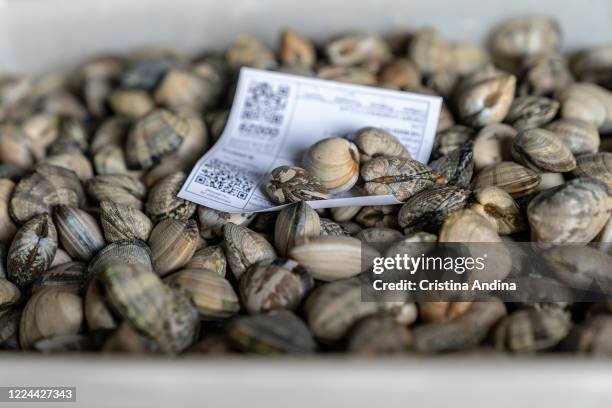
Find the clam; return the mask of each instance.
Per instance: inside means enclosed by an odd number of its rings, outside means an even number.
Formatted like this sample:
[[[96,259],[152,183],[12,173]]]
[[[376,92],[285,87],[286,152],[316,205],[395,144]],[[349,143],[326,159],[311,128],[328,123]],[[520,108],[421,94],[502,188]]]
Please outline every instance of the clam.
[[[493,164],[483,169],[477,174],[472,182],[472,188],[476,189],[488,186],[496,186],[506,191],[515,198],[527,194],[537,187],[541,180],[541,176],[532,170],[522,166],[516,163],[504,161],[499,163]]]
[[[398,219],[399,225],[403,228],[406,233],[426,230],[429,231],[436,231],[448,216],[453,212],[461,209],[466,205],[466,201],[469,196],[470,191],[450,186],[446,186],[433,189],[425,190],[409,198],[401,208],[398,214]]]
[[[9,212],[10,200],[15,184],[14,182],[9,179],[2,178],[0,181],[0,242],[6,244],[10,243],[17,231],[17,227],[11,218]]]
[[[245,227],[229,223],[224,226],[223,233],[223,244],[228,264],[235,278],[239,279],[242,274],[252,265],[260,261],[276,258],[276,253],[272,245],[261,235]]]
[[[366,65],[369,63],[378,63],[383,62],[389,59],[391,55],[388,46],[384,40],[376,34],[367,32],[355,32],[344,35],[330,42],[325,48],[325,52],[332,65],[343,67],[361,65]]]
[[[156,109],[140,119],[135,125],[127,137],[125,148],[127,162],[131,166],[143,169],[148,169],[160,162],[162,158],[177,151],[186,137],[190,129],[188,121],[181,117],[163,109]]]
[[[327,199],[332,197],[331,193],[321,183],[318,179],[302,168],[293,166],[280,166],[271,171],[270,178],[266,183],[264,187],[266,192],[271,200],[278,204],[284,204],[294,202]]]
[[[486,218],[495,226],[499,234],[504,235],[511,234],[522,231],[526,228],[526,223],[520,208],[514,200],[505,190],[490,185],[475,192],[474,197],[476,201],[470,208]]]
[[[89,261],[105,244],[104,238],[100,227],[96,218],[81,209],[70,206],[60,205],[55,208],[54,215],[54,220],[62,247],[74,258],[84,261]]]
[[[90,151],[94,154],[101,150],[103,147],[110,146],[121,146],[132,122],[129,119],[118,116],[111,116],[103,121],[99,126],[93,136],[90,145]]]
[[[469,186],[472,176],[474,168],[474,155],[473,148],[471,143],[466,143],[444,156],[430,163],[430,167],[437,173],[447,180],[448,184],[456,186],[456,187],[465,188]]]
[[[18,335],[19,327],[22,311],[20,308],[14,308],[3,312],[5,313],[0,314],[0,348],[5,349],[3,350],[10,349],[15,350],[19,349],[19,340]]]
[[[408,44],[407,51],[407,55],[416,65],[421,72],[426,73],[432,73],[446,68],[450,62],[450,46],[438,31],[430,27],[426,27],[414,33]]]
[[[197,250],[189,261],[184,265],[185,269],[203,269],[212,270],[220,276],[225,277],[227,263],[225,255],[221,246],[217,245],[206,247]]]
[[[90,197],[96,202],[108,201],[129,206],[138,209],[142,209],[142,200],[146,194],[146,187],[137,179],[125,174],[106,174],[96,176],[90,179],[86,183],[86,188]]]
[[[414,349],[419,352],[429,353],[468,349],[478,346],[496,323],[506,315],[506,309],[505,304],[496,298],[491,298],[486,301],[480,302],[473,302],[468,309],[451,321],[430,323],[418,326],[413,331],[413,341]]]
[[[93,154],[92,161],[97,174],[101,175],[110,174],[129,174],[124,152],[120,146],[110,144],[100,148]]]
[[[84,304],[84,313],[87,326],[90,331],[101,329],[115,329],[117,326],[117,322],[106,303],[105,295],[101,284],[98,280],[92,279],[89,284],[85,293]]]
[[[9,279],[14,283],[20,286],[29,284],[36,280],[40,274],[47,270],[53,260],[58,244],[57,231],[50,216],[45,213],[36,216],[22,226],[17,232],[12,242],[8,252],[7,261],[7,270]]]
[[[319,215],[309,205],[304,202],[300,202],[291,205],[281,210],[276,220],[274,236],[276,249],[279,255],[284,257],[295,245],[301,238],[318,236],[321,229]]]
[[[245,66],[260,69],[271,69],[276,67],[277,63],[273,52],[270,50],[256,38],[248,35],[240,35],[229,49],[226,51],[225,56],[227,63],[232,70],[237,70],[241,67]]]
[[[559,108],[559,102],[549,98],[538,96],[527,96],[517,98],[514,100],[504,121],[508,123],[514,128],[520,131],[528,129],[538,128],[550,122],[556,115]]]
[[[511,151],[511,147],[513,140],[517,133],[515,129],[508,125],[504,124],[492,124],[481,129],[474,140],[473,146],[474,164],[475,170],[479,170],[490,165],[498,163],[502,161],[508,161],[512,160]]]
[[[445,184],[447,180],[434,171],[428,166],[411,159],[376,157],[364,164],[361,170],[361,176],[365,183],[364,188],[367,193],[371,195],[380,195],[393,194],[398,200],[403,201],[417,193],[427,188],[435,186],[437,184]]]
[[[334,281],[358,275],[370,267],[378,252],[373,248],[364,244],[356,238],[344,236],[321,236],[302,239],[294,248],[289,251],[289,256],[301,265],[316,279],[326,281]]]
[[[595,238],[607,221],[612,209],[612,198],[608,186],[602,182],[588,177],[579,177],[568,182],[563,185],[543,192],[536,196],[529,204],[527,212],[533,240],[540,242],[563,243],[586,243]]]
[[[83,292],[85,287],[86,265],[81,262],[70,262],[51,268],[39,275],[38,279],[33,282],[32,291],[34,292],[42,289],[46,287],[55,287],[64,291],[76,294]]]
[[[571,245],[558,245],[544,251],[541,256],[552,271],[555,277],[571,289],[586,290],[593,293],[609,297],[612,292],[612,256],[589,246]]]
[[[554,54],[561,49],[562,35],[561,30],[557,21],[549,17],[537,15],[532,15],[512,18],[501,23],[496,27],[491,37],[490,42],[491,49],[496,63],[505,68],[510,70],[515,69],[522,59],[535,55]]]
[[[454,92],[459,82],[459,75],[451,69],[447,69],[435,72],[426,77],[425,84],[426,87],[433,90],[436,94],[448,100],[448,99],[452,98]]]
[[[165,275],[184,266],[191,258],[197,249],[199,233],[197,223],[193,220],[181,221],[183,220],[166,219],[155,226],[152,231],[149,238],[149,242],[156,273],[161,276]]]
[[[459,125],[455,125],[443,130],[439,130],[436,136],[432,153],[432,158],[438,158],[448,154],[474,138],[475,130],[470,127]]]
[[[285,66],[313,67],[316,61],[316,50],[311,42],[294,31],[290,30],[284,30],[281,35],[279,58],[282,65]]]
[[[580,176],[588,176],[599,180],[607,184],[612,189],[612,152],[599,152],[601,153],[587,154],[577,157],[577,165],[573,175]]]
[[[52,262],[50,266],[52,268],[72,261],[72,259],[68,253],[59,247],[56,251],[55,255]]]
[[[153,98],[145,91],[134,89],[123,89],[119,88],[111,91],[108,97],[108,102],[112,110],[115,114],[135,120],[145,115],[154,109],[155,105]]]
[[[452,321],[467,311],[471,306],[473,302],[460,302],[439,301],[435,302],[422,302],[418,304],[419,318],[428,323],[444,323]]]
[[[48,156],[44,161],[44,163],[71,170],[75,173],[82,182],[94,176],[93,175],[93,169],[89,159],[79,152],[68,152],[70,153],[65,153]]]
[[[278,260],[272,261],[262,261],[250,267],[240,280],[240,296],[243,304],[249,313],[253,314],[269,312],[273,310],[282,309],[296,310],[306,295],[314,287],[314,281],[312,277],[303,267],[293,260]]]
[[[349,67],[327,66],[323,66],[317,69],[317,77],[327,80],[331,80],[339,82],[362,85],[374,86],[377,81],[375,74],[370,70],[360,67]]]
[[[572,62],[572,68],[580,81],[595,83],[609,89],[611,88],[612,80],[610,72],[610,68],[612,64],[612,48],[609,45],[605,46],[599,46],[593,47],[583,50],[576,55]]]
[[[463,76],[468,75],[477,70],[490,63],[490,57],[486,49],[478,45],[463,43],[452,44],[450,59],[450,62],[448,68],[457,74]]]
[[[566,59],[562,55],[552,54],[539,54],[527,58],[522,61],[519,95],[533,95],[540,96],[557,94],[573,82],[572,74],[570,73]]]
[[[7,257],[7,250],[6,246],[2,243],[0,243],[0,278],[5,279],[6,279],[7,275],[6,265]]]
[[[3,278],[0,278],[0,315],[6,310],[10,308],[21,300],[21,293],[18,287],[9,281]]]
[[[196,205],[189,201],[177,197],[177,194],[185,180],[187,176],[182,172],[177,172],[167,176],[156,183],[149,192],[147,201],[145,207],[146,212],[154,223],[161,221],[168,218],[180,220],[187,220],[192,216],[196,209]]]
[[[30,350],[36,342],[43,339],[59,335],[77,334],[81,328],[83,320],[83,310],[82,299],[77,295],[52,287],[48,287],[35,292],[24,307],[20,322],[19,331],[19,340],[22,350]]]
[[[494,123],[501,122],[506,116],[511,106],[514,96],[516,84],[516,78],[512,75],[493,69],[486,68],[477,71],[468,76],[459,86],[457,90],[457,107],[459,115],[463,122],[475,127],[482,127]]]
[[[164,77],[158,86],[154,94],[155,102],[159,105],[164,106],[174,111],[187,111],[200,112],[215,105],[223,89],[225,82],[224,73],[217,63],[204,61],[195,64],[191,66],[171,69]]]
[[[365,227],[381,227],[398,228],[397,213],[400,207],[391,205],[384,206],[371,206],[363,207],[354,220]]]
[[[548,124],[545,129],[551,132],[565,144],[571,152],[575,155],[590,153],[595,153],[599,149],[600,143],[600,138],[599,133],[596,127],[590,123],[577,119],[565,118],[554,121]]]
[[[421,74],[415,63],[407,58],[395,58],[383,67],[379,75],[379,85],[386,88],[396,89],[415,88],[421,86]]]
[[[223,228],[225,224],[232,223],[238,225],[247,227],[253,220],[258,213],[231,213],[219,211],[205,206],[198,206],[197,212],[200,228],[200,234],[203,238],[208,239],[223,236]]]
[[[348,236],[349,234],[346,229],[343,228],[340,224],[326,218],[320,216],[320,236]]]
[[[74,172],[57,166],[43,164],[36,167],[32,173],[19,181],[13,191],[10,204],[10,211],[13,218],[19,223],[24,223],[36,215],[44,213],[50,213],[53,207],[61,204],[79,207],[84,204],[85,196],[79,180]]]
[[[556,345],[567,336],[571,327],[571,322],[569,313],[555,307],[550,308],[528,309],[519,310],[504,318],[495,330],[494,335],[494,343],[496,348],[516,352],[530,352],[549,349]]]
[[[359,153],[356,146],[343,138],[332,138],[324,139],[311,146],[304,156],[304,168],[320,180],[323,186],[332,194],[340,193],[348,190],[356,184],[359,174]]]
[[[341,207],[330,208],[331,215],[334,221],[338,222],[342,222],[351,220],[362,208],[361,206],[345,206]]]
[[[381,310],[381,305],[376,302],[362,302],[362,284],[358,278],[350,278],[324,284],[313,291],[308,297],[304,305],[304,310],[307,322],[315,335],[320,341],[330,343],[337,342],[343,339],[354,324],[364,317],[375,314]]]
[[[88,269],[88,277],[94,278],[100,274],[108,266],[114,263],[122,263],[127,265],[138,264],[147,269],[153,270],[153,263],[151,251],[145,242],[137,240],[123,240],[121,241],[116,241],[108,245],[99,251],[95,257],[89,262]]]
[[[561,106],[561,117],[583,120],[598,128],[601,133],[612,131],[612,93],[604,88],[588,83],[574,83],[563,90],[558,96]]]
[[[397,157],[411,159],[410,154],[401,142],[388,132],[383,129],[371,127],[367,127],[359,130],[355,133],[354,139],[360,154],[360,160],[363,164],[375,156]]]
[[[84,122],[80,119],[68,117],[60,118],[57,138],[51,143],[47,149],[49,154],[53,155],[69,153],[79,153],[87,151],[88,147],[88,139],[89,135]]]
[[[19,127],[12,124],[0,124],[0,158],[3,163],[13,165],[21,169],[27,169],[44,156],[44,152],[37,149],[34,143]]]
[[[351,331],[348,337],[348,350],[352,353],[367,355],[380,355],[404,353],[411,349],[412,341],[412,335],[409,329],[403,325],[398,323],[389,315],[382,314],[367,317],[359,321]]]
[[[243,351],[261,354],[300,354],[311,353],[316,350],[317,345],[308,326],[292,312],[285,310],[279,310],[264,314],[237,318],[230,323],[228,329],[228,336],[235,345]]]
[[[517,135],[512,146],[512,154],[515,159],[530,168],[537,171],[560,172],[568,172],[574,169],[576,165],[576,159],[566,145],[551,132],[543,129],[530,129],[521,132]]]
[[[612,317],[608,315],[599,315],[590,318],[571,331],[566,339],[561,344],[566,346],[563,349],[585,354],[608,356],[612,355],[611,341],[612,335]]]
[[[160,335],[156,339],[161,350],[167,353],[173,354],[177,354],[188,348],[193,342],[199,331],[199,318],[197,310],[186,294],[179,290],[167,287],[164,287],[166,294],[166,312],[163,317],[164,329]]]
[[[391,228],[377,227],[363,229],[353,236],[366,244],[371,243],[390,243],[398,240],[403,238],[403,234],[396,230]]]
[[[143,213],[135,208],[124,205],[106,201],[104,201],[100,203],[101,210],[100,217],[102,228],[107,242],[112,242],[122,240],[136,239],[143,241],[147,241],[152,230],[153,225],[150,219]]]
[[[497,228],[486,218],[474,210],[466,209],[450,215],[444,222],[439,234],[438,242],[457,242],[461,243],[480,242],[488,243],[501,242],[497,232]]]

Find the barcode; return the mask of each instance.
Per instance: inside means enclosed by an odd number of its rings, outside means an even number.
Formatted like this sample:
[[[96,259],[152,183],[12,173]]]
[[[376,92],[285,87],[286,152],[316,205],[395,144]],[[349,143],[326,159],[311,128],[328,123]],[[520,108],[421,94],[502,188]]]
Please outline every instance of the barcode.
[[[246,200],[251,190],[255,187],[256,179],[256,174],[252,172],[247,171],[242,168],[217,159],[212,159],[204,163],[200,168],[195,178],[195,182],[233,196],[242,200]]]
[[[246,99],[242,110],[241,119],[251,121],[256,121],[271,125],[279,126],[282,124],[289,94],[289,87],[286,85],[279,85],[275,87],[265,81],[253,81],[248,87]]]

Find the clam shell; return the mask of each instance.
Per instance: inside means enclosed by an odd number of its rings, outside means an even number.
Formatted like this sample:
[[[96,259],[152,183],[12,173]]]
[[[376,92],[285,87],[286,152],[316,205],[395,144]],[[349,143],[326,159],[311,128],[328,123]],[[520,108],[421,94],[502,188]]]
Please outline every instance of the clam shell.
[[[200,228],[200,234],[203,238],[210,239],[215,237],[219,237],[223,235],[223,228],[225,224],[230,223],[246,227],[251,223],[257,214],[255,213],[231,213],[219,211],[214,209],[202,206],[198,206],[197,212]]]
[[[225,277],[226,275],[226,269],[227,263],[225,255],[221,246],[217,245],[214,245],[197,250],[185,266],[185,269],[205,269],[212,270],[220,276]]]
[[[210,320],[227,318],[237,313],[240,309],[239,299],[229,281],[215,272],[207,269],[183,269],[167,277],[166,282],[171,286],[180,289],[189,297],[195,306],[201,318]]]
[[[271,171],[270,178],[266,183],[264,187],[266,192],[272,201],[278,204],[284,204],[293,202],[306,201],[325,199],[329,199],[333,196],[321,183],[318,179],[302,168],[293,166],[280,166]]]
[[[382,195],[393,194],[398,200],[403,201],[417,193],[427,188],[432,187],[437,184],[445,184],[447,180],[435,172],[428,166],[411,159],[376,157],[364,164],[361,170],[361,176],[365,183],[364,188],[367,193],[371,195]]]
[[[129,206],[138,209],[142,209],[142,200],[146,194],[146,187],[138,180],[128,175],[122,174],[106,174],[96,176],[86,182],[86,188],[89,195],[94,201],[98,203],[104,201],[108,201]]]
[[[475,192],[475,198],[476,202],[471,208],[489,220],[497,229],[498,233],[504,235],[511,234],[522,231],[526,228],[526,223],[521,210],[512,197],[504,190],[497,187],[489,186]]]
[[[608,315],[599,315],[591,318],[574,328],[563,342],[564,350],[568,350],[584,354],[608,356],[612,355],[611,341],[612,335],[612,317]]]
[[[560,119],[548,124],[545,129],[554,133],[556,137],[562,141],[574,155],[589,153],[595,153],[599,149],[600,143],[600,138],[599,133],[596,127],[589,123],[578,119],[564,118],[566,119]]]
[[[78,259],[84,261],[88,261],[101,249],[105,246],[105,243],[102,231],[96,219],[84,211],[78,208],[62,205],[55,207],[54,216],[54,220],[62,247],[69,253],[72,258]]]
[[[357,215],[362,208],[361,206],[346,206],[342,207],[336,207],[330,209],[331,215],[334,221],[338,222],[342,222],[351,220],[355,215]]]
[[[316,350],[317,345],[308,326],[292,312],[285,310],[279,310],[264,314],[237,318],[231,322],[228,328],[228,335],[232,342],[243,351],[261,354],[300,354],[311,353]]]
[[[164,106],[174,111],[187,111],[200,112],[215,105],[222,91],[225,84],[224,71],[214,63],[206,62],[201,62],[191,66],[171,69],[162,79],[155,92],[155,102],[159,105]]]
[[[97,152],[93,154],[92,160],[97,174],[101,175],[110,174],[127,174],[129,173],[125,159],[125,156],[123,150],[120,146],[111,144],[101,147]]]
[[[463,122],[471,126],[480,127],[495,123],[501,122],[506,116],[513,101],[516,85],[516,77],[501,71],[498,71],[494,70],[479,70],[467,77],[458,88],[457,106],[459,115]]]
[[[42,273],[33,284],[32,289],[33,292],[40,290],[46,287],[56,287],[61,290],[79,295],[80,293],[84,291],[87,266],[81,262],[69,262],[64,264],[51,268]]]
[[[558,344],[561,340],[567,336],[571,327],[571,321],[568,313],[558,308],[552,307],[551,308],[518,310],[504,319],[496,329],[494,335],[494,343],[496,348],[508,350],[514,352],[530,352],[549,349]]]
[[[335,194],[346,191],[353,187],[357,181],[359,174],[359,153],[356,146],[352,143],[342,138],[328,138],[315,143],[306,153],[304,159],[304,168],[320,180],[322,184],[330,193]]]
[[[538,96],[528,96],[515,99],[512,104],[504,121],[512,125],[516,129],[520,131],[522,130],[538,128],[550,122],[556,115],[559,109],[559,102],[549,98]]]
[[[193,215],[196,209],[196,205],[189,201],[176,197],[187,176],[182,172],[177,172],[167,176],[156,183],[149,193],[145,208],[146,212],[154,223],[157,223],[168,218],[180,220],[187,220]]]
[[[472,183],[472,188],[476,189],[488,186],[495,186],[504,190],[514,197],[519,197],[528,193],[538,186],[541,181],[541,176],[532,170],[512,162],[501,162],[489,166],[481,170],[475,177]]]
[[[93,154],[97,153],[103,147],[111,145],[117,146],[121,146],[125,137],[129,130],[131,123],[129,119],[118,116],[111,116],[102,122],[93,135],[90,145],[90,152]]]
[[[542,257],[558,279],[572,289],[589,290],[608,296],[612,293],[612,256],[589,246],[565,245],[557,246],[542,252]]]
[[[505,161],[512,161],[511,151],[511,147],[514,139],[517,133],[515,129],[508,125],[504,124],[493,124],[487,126],[480,130],[474,141],[473,147],[474,161],[474,166],[477,171],[485,167]]]
[[[85,194],[75,173],[63,168],[45,164],[41,164],[31,174],[21,179],[14,189],[10,204],[10,211],[13,218],[19,223],[24,223],[36,215],[44,213],[50,213],[53,207],[61,204],[79,207],[84,204]]]
[[[573,82],[573,78],[568,66],[566,59],[563,55],[555,54],[542,54],[530,56],[521,62],[522,67],[521,84],[519,90],[519,95],[536,95],[541,96],[557,94]]]
[[[18,308],[13,308],[15,309],[8,310],[0,315],[0,347],[3,349],[10,349],[15,350],[19,349],[18,333],[22,310]]]
[[[44,163],[55,166],[64,168],[73,171],[82,182],[94,176],[93,175],[93,169],[89,159],[79,152],[72,152],[68,153],[65,153],[48,156],[44,161]]]
[[[7,270],[9,279],[14,283],[20,286],[29,284],[36,280],[40,274],[47,270],[53,260],[58,244],[57,231],[50,216],[45,213],[36,216],[26,223],[19,229],[14,238],[9,249],[7,259]]]
[[[149,241],[156,273],[161,276],[178,269],[185,265],[191,259],[197,248],[199,234],[197,224],[194,220],[183,221],[171,219],[166,219],[155,226],[150,235]]]
[[[375,314],[382,309],[378,302],[362,302],[362,284],[358,278],[350,278],[324,284],[313,291],[308,297],[304,305],[304,310],[307,322],[317,338],[323,342],[331,343],[340,341],[357,321],[366,316]]]
[[[153,270],[153,264],[151,251],[145,242],[137,240],[124,240],[120,241],[116,241],[108,245],[99,251],[97,255],[89,262],[88,271],[88,277],[93,278],[97,277],[108,266],[118,262],[126,265],[139,264],[148,270]]]
[[[18,303],[21,299],[21,293],[18,287],[6,279],[2,278],[0,281],[0,314],[14,305]]]
[[[283,257],[287,255],[288,251],[295,246],[296,242],[305,237],[314,237],[319,235],[321,230],[319,216],[306,202],[299,202],[291,205],[281,210],[276,220],[274,236],[276,249],[279,255]]]
[[[43,339],[59,335],[77,334],[81,327],[83,320],[83,312],[82,299],[77,295],[53,287],[49,287],[40,290],[34,293],[25,306],[21,317],[19,329],[19,340],[22,350],[30,350],[36,342]]]
[[[156,339],[158,344],[162,351],[171,354],[177,354],[188,348],[193,342],[199,330],[199,322],[198,313],[188,296],[181,291],[168,287],[164,287],[166,294],[166,312],[163,317],[164,323],[164,329],[160,335]]]
[[[84,311],[86,323],[89,330],[92,331],[100,329],[115,329],[117,326],[117,322],[106,303],[104,290],[101,284],[98,280],[91,280],[86,290],[84,302]]]
[[[601,152],[599,153],[582,155],[577,158],[577,165],[573,175],[580,176],[588,176],[599,180],[607,184],[612,189],[612,153],[608,152]]]
[[[450,186],[446,186],[434,189],[425,190],[408,199],[401,208],[398,214],[398,221],[400,226],[405,229],[405,232],[428,231],[436,231],[440,227],[447,216],[453,212],[461,209],[466,205],[466,201],[469,196],[470,191]]]
[[[579,177],[560,186],[543,192],[536,196],[529,204],[527,211],[533,239],[538,242],[567,243],[573,242],[580,243],[587,243],[596,237],[607,221],[612,209],[612,198],[608,187],[603,182],[587,177]]]
[[[382,315],[369,316],[359,321],[348,336],[348,352],[365,355],[380,355],[405,353],[411,348],[412,342],[412,335],[409,329],[403,325],[396,322],[391,316],[382,314]]]
[[[17,227],[11,218],[9,212],[10,200],[15,184],[14,182],[9,179],[2,178],[0,181],[0,242],[7,244],[9,244],[17,231]]]
[[[162,158],[177,151],[180,147],[190,130],[189,122],[183,118],[168,111],[163,109],[156,109],[140,119],[128,135],[126,141],[125,149],[127,161],[129,165],[143,169],[148,169],[160,162]]]
[[[358,239],[364,243],[390,243],[398,240],[403,238],[403,234],[395,229],[380,227],[373,227],[364,229],[358,232],[354,237]]]
[[[118,88],[111,91],[108,96],[108,101],[109,105],[115,114],[120,115],[135,120],[149,113],[155,106],[153,99],[147,92],[133,89],[122,89]]]
[[[240,35],[229,49],[225,52],[225,57],[231,70],[237,70],[243,66],[260,69],[271,69],[276,67],[277,63],[274,56],[274,53],[256,38],[248,35]]]
[[[282,309],[296,310],[305,296],[314,287],[314,280],[303,267],[293,260],[279,260],[273,261],[264,261],[250,267],[240,280],[240,296],[243,304],[249,313],[253,314],[269,312],[273,310]]]
[[[312,67],[316,62],[316,50],[311,42],[294,31],[290,30],[284,30],[281,35],[279,57],[280,61],[283,66],[289,66]]]
[[[416,65],[421,72],[428,73],[436,72],[446,68],[450,62],[450,46],[438,31],[430,27],[426,27],[413,34],[408,46],[407,55]]]
[[[379,86],[392,89],[415,88],[421,86],[421,74],[415,63],[407,58],[395,58],[384,66],[381,71],[379,77]]]
[[[276,253],[272,245],[261,235],[247,228],[230,223],[224,225],[223,245],[228,263],[235,278],[239,279],[242,274],[252,265],[263,260],[276,258]]]
[[[447,129],[439,130],[434,141],[434,146],[432,152],[432,158],[438,158],[448,154],[474,138],[475,132],[473,128],[461,125],[455,125]]]
[[[586,83],[575,83],[570,85],[559,94],[558,99],[561,104],[561,118],[570,118],[582,120],[590,123],[597,128],[603,133],[612,130],[612,93],[605,89],[594,84]]]
[[[468,349],[478,346],[497,322],[505,316],[506,310],[504,303],[494,297],[487,301],[472,303],[469,309],[454,319],[448,322],[427,323],[416,327],[413,331],[414,349],[419,352],[428,353]]]
[[[89,136],[84,122],[80,119],[68,117],[60,118],[59,125],[59,131],[57,136],[47,149],[49,154],[53,155],[69,153],[79,153],[87,151],[88,147],[88,138]]]
[[[316,279],[326,281],[334,281],[355,276],[365,271],[371,264],[378,253],[374,248],[363,244],[357,238],[342,236],[321,236],[302,239],[294,248],[289,251],[289,256],[301,265]]]
[[[147,241],[152,230],[153,225],[150,219],[143,213],[135,208],[120,204],[105,201],[100,203],[101,212],[100,218],[104,236],[108,242],[130,239],[137,239],[143,241]]]
[[[490,57],[487,50],[485,48],[478,45],[465,43],[459,43],[457,44],[452,44],[449,69],[462,76],[468,75],[490,62]]]
[[[363,207],[354,220],[365,227],[377,227],[398,228],[397,213],[400,207],[393,205],[389,205],[385,206],[371,206]]]
[[[512,146],[512,154],[515,159],[530,168],[537,171],[560,172],[568,172],[572,170],[576,167],[576,159],[566,145],[558,138],[553,133],[543,129],[531,129],[529,130],[521,131],[516,137]]]
[[[320,225],[320,236],[348,236],[349,234],[341,225],[326,218],[319,217]]]
[[[343,67],[354,66],[368,63],[369,62],[383,62],[389,59],[391,55],[388,46],[384,40],[376,34],[362,31],[347,34],[330,42],[325,48],[325,52],[332,65]]]
[[[458,148],[444,156],[430,163],[430,166],[434,171],[447,180],[448,184],[461,188],[468,188],[473,174],[474,166],[474,154],[471,142],[460,146]]]
[[[72,261],[72,259],[68,253],[59,247],[56,251],[55,255],[51,264],[50,267],[55,267]]]
[[[436,302],[425,302],[419,303],[418,307],[420,319],[427,323],[445,323],[453,320],[467,311],[471,306],[472,302],[459,302],[440,301]]]
[[[411,158],[410,154],[399,140],[383,129],[371,127],[367,127],[361,129],[356,132],[354,139],[361,155],[360,158],[361,162],[365,162],[376,156]]]

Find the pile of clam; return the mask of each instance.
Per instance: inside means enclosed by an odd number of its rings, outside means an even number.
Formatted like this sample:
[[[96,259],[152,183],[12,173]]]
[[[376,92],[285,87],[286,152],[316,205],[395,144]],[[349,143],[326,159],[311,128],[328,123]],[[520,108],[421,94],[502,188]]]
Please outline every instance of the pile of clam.
[[[282,33],[278,55],[251,36],[241,36],[225,53],[206,53],[192,59],[173,49],[150,47],[125,56],[107,55],[89,60],[72,72],[36,77],[0,74],[0,348],[43,352],[216,353],[301,353],[349,351],[355,353],[428,353],[481,349],[521,352],[556,350],[612,355],[612,303],[505,303],[493,297],[487,302],[362,301],[363,260],[371,242],[524,242],[574,244],[570,249],[551,248],[544,258],[558,271],[558,279],[581,284],[612,284],[612,143],[605,136],[612,131],[612,47],[602,46],[564,55],[560,26],[548,17],[534,16],[507,20],[494,29],[486,47],[448,42],[432,27],[384,37],[366,31],[338,36],[319,48],[293,31]],[[418,163],[391,134],[382,129],[365,128],[345,137],[324,139],[305,152],[302,166],[274,168],[264,188],[273,202],[287,205],[279,213],[231,214],[196,205],[176,197],[193,163],[217,140],[225,124],[238,68],[245,66],[442,96],[444,101],[431,163]],[[305,201],[327,199],[355,187],[370,195],[394,194],[403,205],[313,210]],[[499,257],[500,279],[514,266],[515,256]]]

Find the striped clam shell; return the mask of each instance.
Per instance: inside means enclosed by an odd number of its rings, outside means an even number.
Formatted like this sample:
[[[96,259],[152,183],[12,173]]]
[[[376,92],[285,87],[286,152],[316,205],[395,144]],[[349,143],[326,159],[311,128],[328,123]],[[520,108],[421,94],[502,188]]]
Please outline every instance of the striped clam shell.
[[[542,129],[530,129],[520,132],[515,138],[512,147],[512,154],[515,159],[526,166],[536,171],[553,172],[568,172],[573,170],[576,166],[576,159],[568,147],[552,132]]]
[[[537,187],[541,180],[541,175],[532,170],[513,162],[500,162],[484,168],[477,174],[472,183],[472,188],[475,189],[488,186],[496,186],[506,191],[515,198],[527,194]]]
[[[100,227],[96,218],[84,211],[78,208],[61,205],[55,208],[54,215],[54,219],[62,247],[70,254],[72,258],[84,261],[89,261],[99,250],[105,246],[105,241]]]

